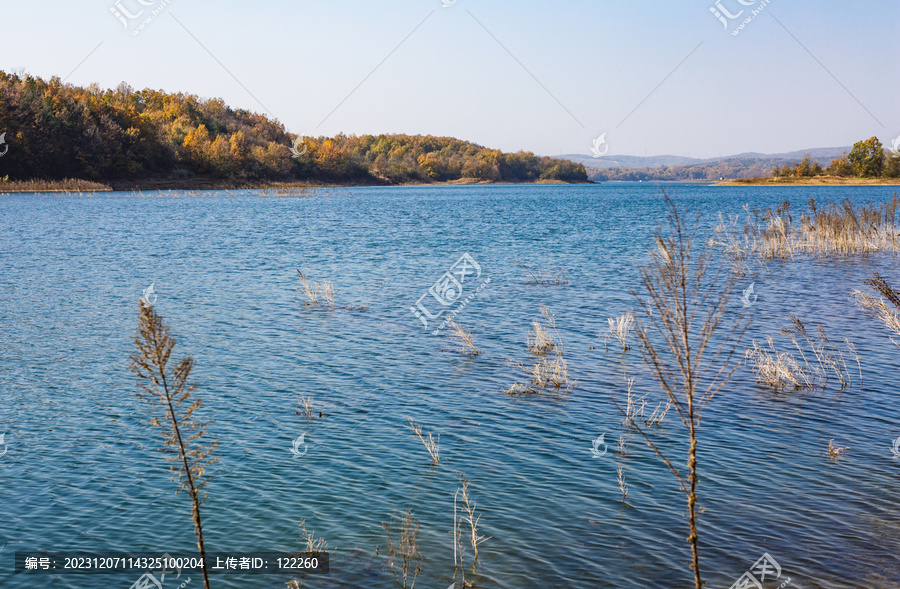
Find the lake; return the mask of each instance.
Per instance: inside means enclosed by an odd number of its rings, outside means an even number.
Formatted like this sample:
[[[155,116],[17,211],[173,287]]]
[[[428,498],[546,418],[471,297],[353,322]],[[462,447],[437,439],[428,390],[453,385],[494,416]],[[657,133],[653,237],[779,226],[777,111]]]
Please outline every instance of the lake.
[[[0,429],[7,452],[0,457],[0,543],[10,542],[0,559],[2,587],[132,587],[134,574],[37,576],[11,573],[13,551],[196,551],[189,500],[171,480],[151,406],[139,400],[130,364],[141,294],[153,284],[156,308],[179,341],[173,356],[190,355],[210,437],[221,442],[202,514],[208,551],[301,551],[300,520],[334,551],[328,576],[307,577],[307,587],[395,588],[382,521],[409,507],[420,524],[419,549],[424,558],[416,587],[444,589],[454,581],[453,503],[458,473],[465,473],[486,540],[479,548],[480,588],[692,587],[685,499],[670,471],[637,433],[627,432],[612,399],[624,400],[626,373],[651,411],[664,398],[636,347],[627,351],[603,346],[608,319],[631,309],[654,229],[665,220],[660,188],[645,184],[414,187],[337,189],[332,197],[264,198],[254,191],[160,194],[101,193],[94,196],[18,195],[0,198]],[[849,294],[877,269],[896,286],[900,281],[898,259],[886,253],[861,259],[805,259],[769,263],[764,273],[738,279],[733,313],[746,311],[737,296],[752,283],[757,296],[740,349],[779,333],[791,314],[857,346],[863,378],[848,391],[778,392],[758,385],[752,367],[743,364],[707,409],[699,432],[701,572],[709,587],[729,587],[766,552],[780,565],[791,588],[900,587],[900,460],[891,455],[891,441],[900,436],[899,348],[890,343],[887,330],[856,307]],[[891,187],[723,187],[683,185],[671,188],[681,205],[703,213],[699,235],[704,241],[719,216],[791,202],[799,212],[809,199],[887,202]],[[532,360],[524,340],[543,303],[554,313],[576,389],[570,394],[511,397],[501,392],[523,378],[510,363]],[[438,318],[424,323],[410,310],[419,302],[433,315],[442,307],[428,291],[462,261],[469,271],[461,285],[465,305],[455,318],[471,330],[482,354],[473,358],[455,352]],[[682,467],[685,463],[685,428],[673,411],[650,434]],[[296,269],[315,281],[333,283],[336,310],[304,306]],[[285,587],[286,575],[213,576],[212,587]],[[568,285],[533,285],[516,261],[535,269],[564,268]],[[406,422],[411,417],[440,440],[441,462],[436,467]],[[313,397],[313,417],[297,415],[300,397]],[[616,479],[620,463],[630,491],[624,506]],[[851,448],[840,460],[829,459],[828,442]],[[603,433],[609,452],[595,458],[592,443]],[[306,453],[295,459],[292,443],[302,434]],[[627,455],[613,453],[620,435],[626,435]],[[203,587],[195,573],[189,587]]]

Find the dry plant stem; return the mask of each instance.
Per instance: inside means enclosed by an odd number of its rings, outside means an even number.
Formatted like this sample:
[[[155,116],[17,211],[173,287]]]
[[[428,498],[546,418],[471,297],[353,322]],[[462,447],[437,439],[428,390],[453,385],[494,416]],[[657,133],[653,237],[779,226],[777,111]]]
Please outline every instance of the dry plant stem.
[[[626,503],[627,499],[628,487],[625,481],[623,468],[620,463],[617,468],[617,479],[622,496],[622,502]]]
[[[464,346],[458,350],[458,352],[476,357],[482,352],[477,349],[473,341],[471,330],[466,328],[450,319],[447,325],[451,328],[450,335],[451,340],[462,344]]]
[[[893,334],[890,338],[893,344],[900,346],[900,342],[894,339],[894,336],[900,336],[900,292],[892,287],[883,276],[875,272],[872,277],[864,282],[885,298],[875,297],[857,290],[852,293],[858,305],[870,316],[882,322]]]
[[[697,222],[692,229],[673,201],[664,191],[664,197],[669,209],[667,235],[658,230],[655,236],[656,249],[651,251],[651,263],[642,269],[641,287],[649,296],[649,302],[641,299],[637,292],[632,292],[649,318],[649,329],[640,324],[637,331],[644,360],[665,393],[671,405],[687,427],[690,441],[687,462],[687,474],[683,475],[652,441],[636,421],[633,426],[663,460],[679,481],[688,503],[689,543],[691,547],[695,589],[702,589],[697,528],[697,486],[699,481],[697,455],[697,430],[702,417],[702,411],[732,375],[739,362],[729,369],[737,344],[747,324],[737,319],[716,348],[709,345],[726,312],[730,295],[734,287],[734,275],[721,284],[721,267],[710,278],[710,256],[706,250],[694,251]],[[650,328],[662,341],[651,337]]]
[[[421,569],[418,563],[423,559],[418,549],[417,538],[420,527],[418,520],[412,517],[411,509],[407,509],[402,518],[392,514],[390,523],[382,522],[382,526],[388,537],[390,563],[395,580],[400,587],[406,589],[412,575],[408,589],[414,589],[417,577]],[[393,563],[394,556],[399,554],[401,562],[401,574],[399,578]],[[399,540],[395,548],[394,536],[399,526]]]
[[[320,285],[315,282],[310,282],[306,276],[298,269],[297,269],[303,292],[308,300],[307,304],[315,306],[321,305],[331,310],[335,308],[333,289],[331,283],[325,281]]]
[[[833,443],[833,438],[829,442],[829,454],[831,458],[836,460],[844,455],[844,454],[847,451],[851,448],[838,446]]]
[[[454,495],[454,531],[455,545],[454,550],[455,564],[462,577],[462,587],[471,587],[465,580],[465,570],[463,540],[464,536],[463,524],[467,525],[468,529],[465,536],[474,553],[471,569],[473,575],[477,574],[478,556],[478,546],[490,538],[478,534],[477,527],[481,516],[476,514],[476,504],[470,499],[468,489],[470,482],[462,472],[458,476],[461,486]],[[463,514],[457,518],[457,507],[459,502]]]
[[[313,400],[311,396],[306,397],[301,397],[300,401],[300,405],[301,411],[297,412],[298,414],[302,414],[308,419],[312,417],[313,411]]]
[[[200,506],[206,495],[200,492],[210,478],[204,476],[207,468],[217,461],[210,457],[218,442],[203,446],[200,442],[201,437],[206,434],[208,423],[194,421],[193,413],[203,404],[200,399],[192,399],[196,388],[188,383],[193,364],[192,358],[184,357],[173,370],[169,370],[169,359],[176,342],[169,329],[153,308],[139,305],[138,331],[135,337],[137,352],[130,355],[130,368],[138,377],[141,391],[136,395],[164,412],[164,422],[155,417],[150,422],[161,429],[164,435],[165,444],[173,455],[166,458],[172,463],[171,470],[178,464],[177,473],[172,477],[179,479],[182,489],[188,492],[192,503],[192,515],[200,558],[205,562],[205,549]],[[203,566],[204,589],[209,589],[208,569]]]
[[[408,418],[408,424],[426,448],[430,455],[434,465],[438,465],[440,461],[439,447],[440,435],[438,437],[437,443],[429,432],[427,441],[423,436],[422,431],[422,427],[417,424],[414,420]]]
[[[327,541],[323,538],[315,539],[315,531],[308,532],[305,526],[305,519],[301,519],[299,525],[301,529],[303,538],[306,543],[306,552],[327,552]]]

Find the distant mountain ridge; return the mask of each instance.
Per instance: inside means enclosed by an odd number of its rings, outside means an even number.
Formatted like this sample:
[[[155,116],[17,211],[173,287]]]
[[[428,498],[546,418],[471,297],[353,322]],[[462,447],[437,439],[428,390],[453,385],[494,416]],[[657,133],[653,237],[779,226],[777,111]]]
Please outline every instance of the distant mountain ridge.
[[[620,155],[608,155],[601,157],[595,157],[583,154],[568,154],[550,157],[557,159],[564,159],[583,164],[587,167],[603,169],[610,168],[626,168],[630,169],[681,166],[689,166],[699,164],[707,164],[730,160],[800,160],[809,153],[811,159],[825,166],[843,153],[851,150],[852,146],[840,147],[814,148],[774,154],[767,154],[756,152],[749,152],[721,157],[700,159],[684,156],[668,155],[646,156]]]

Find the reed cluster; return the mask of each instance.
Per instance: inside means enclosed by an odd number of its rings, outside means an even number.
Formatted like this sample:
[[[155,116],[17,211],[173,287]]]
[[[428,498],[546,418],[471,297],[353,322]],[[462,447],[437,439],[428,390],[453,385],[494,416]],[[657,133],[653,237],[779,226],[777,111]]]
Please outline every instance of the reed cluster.
[[[307,299],[304,304],[312,306],[322,306],[331,310],[335,308],[333,288],[332,284],[327,281],[323,281],[321,285],[316,282],[311,282],[298,268],[297,271],[301,284],[301,291]]]
[[[748,218],[739,236],[737,218],[731,217],[727,222],[722,216],[716,230],[717,237],[710,243],[720,248],[739,271],[745,269],[748,260],[755,256],[763,261],[775,259],[792,259],[797,255],[852,256],[884,251],[896,253],[900,250],[900,237],[897,212],[900,205],[900,196],[895,192],[891,200],[881,205],[857,205],[845,198],[839,205],[830,201],[824,208],[817,207],[815,200],[810,198],[807,211],[801,214],[795,224],[789,201],[785,201],[779,206],[759,211],[746,208]]]
[[[52,180],[43,180],[11,181],[7,179],[0,178],[0,194],[6,193],[29,192],[89,192],[112,191],[112,187],[108,185],[91,181],[76,179]]]
[[[515,383],[503,392],[510,395],[531,394],[539,394],[551,388],[557,395],[570,392],[576,387],[576,383],[570,376],[567,362],[564,356],[564,346],[556,326],[555,316],[545,305],[541,304],[540,309],[542,315],[547,321],[546,327],[537,321],[532,321],[532,329],[527,335],[526,344],[531,352],[541,357],[529,367],[517,362],[508,362],[529,378],[528,384]],[[551,356],[547,353],[551,351],[555,353]]]
[[[844,339],[846,350],[842,349],[830,340],[821,326],[816,327],[815,333],[811,333],[798,317],[790,315],[791,327],[782,329],[781,334],[787,336],[797,351],[799,359],[790,353],[777,351],[772,337],[766,338],[769,348],[763,348],[754,340],[751,348],[745,352],[745,357],[756,369],[758,382],[775,390],[824,389],[832,377],[838,380],[841,390],[849,389],[852,385],[852,373],[847,364],[847,357],[855,359],[858,364],[861,382],[861,368],[855,348],[848,339]]]
[[[608,351],[608,343],[610,339],[614,339],[618,341],[621,346],[623,351],[630,349],[629,340],[634,328],[634,315],[630,312],[626,312],[617,318],[608,318],[609,329],[605,337],[604,343]]]

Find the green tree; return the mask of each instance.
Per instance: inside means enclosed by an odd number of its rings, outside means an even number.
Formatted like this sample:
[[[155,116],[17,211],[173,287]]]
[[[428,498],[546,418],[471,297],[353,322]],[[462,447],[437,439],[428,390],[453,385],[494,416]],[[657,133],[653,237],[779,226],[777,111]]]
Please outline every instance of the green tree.
[[[883,147],[877,137],[873,136],[867,140],[858,142],[853,147],[848,157],[853,169],[853,173],[860,177],[875,177],[881,175],[884,165],[884,152]]]

